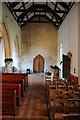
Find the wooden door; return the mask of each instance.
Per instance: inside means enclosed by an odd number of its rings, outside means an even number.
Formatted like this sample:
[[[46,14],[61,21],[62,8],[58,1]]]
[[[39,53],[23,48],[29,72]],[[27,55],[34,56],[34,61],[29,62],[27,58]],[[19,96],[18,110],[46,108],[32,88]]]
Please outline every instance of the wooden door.
[[[35,57],[33,61],[33,72],[38,72],[36,73],[44,72],[44,58],[40,55],[39,55]]]
[[[66,79],[69,77],[70,73],[70,64],[71,60],[68,56],[63,54],[63,78],[67,78]]]

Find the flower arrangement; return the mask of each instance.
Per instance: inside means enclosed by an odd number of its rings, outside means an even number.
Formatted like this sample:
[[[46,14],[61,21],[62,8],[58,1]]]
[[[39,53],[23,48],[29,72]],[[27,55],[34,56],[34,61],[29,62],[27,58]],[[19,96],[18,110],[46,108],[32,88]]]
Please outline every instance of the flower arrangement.
[[[48,66],[52,69],[54,68],[53,65]]]
[[[55,76],[53,77],[58,77],[59,75],[60,68],[56,65],[55,66],[51,65],[48,67],[50,67],[50,71],[52,74],[53,75]]]
[[[9,62],[13,62],[13,59],[11,58],[5,58],[4,62],[6,63]]]
[[[9,73],[12,72],[12,68],[11,68],[13,60],[12,58],[5,58],[4,63],[5,61],[5,72]]]
[[[59,67],[55,65],[53,68],[54,69],[60,70],[60,68]]]
[[[53,68],[53,65],[48,66],[52,69],[59,69],[60,70],[58,66],[55,65]]]

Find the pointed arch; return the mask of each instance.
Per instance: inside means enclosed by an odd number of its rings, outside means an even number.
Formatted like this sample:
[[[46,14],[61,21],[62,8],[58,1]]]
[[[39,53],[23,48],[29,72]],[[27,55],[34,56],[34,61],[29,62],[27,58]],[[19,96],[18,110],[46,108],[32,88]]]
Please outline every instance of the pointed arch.
[[[16,36],[17,47],[18,51],[18,57],[20,57],[20,52],[19,41],[18,36]]]
[[[44,60],[43,56],[41,56],[40,54],[36,56],[33,61],[33,72],[39,72],[37,73],[44,72]]]
[[[19,45],[18,36],[16,34],[16,38],[14,42],[16,53],[16,57],[20,57],[20,52]]]
[[[2,36],[4,41],[4,45],[5,57],[11,57],[11,55],[10,44],[8,32],[6,26],[4,22],[2,24]]]

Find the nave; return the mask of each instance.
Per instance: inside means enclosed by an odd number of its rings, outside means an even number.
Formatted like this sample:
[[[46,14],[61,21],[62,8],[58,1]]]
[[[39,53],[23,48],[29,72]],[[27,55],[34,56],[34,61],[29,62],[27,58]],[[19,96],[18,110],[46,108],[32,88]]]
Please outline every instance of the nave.
[[[32,120],[32,118],[37,119],[35,118],[40,119],[40,118],[43,119],[41,118],[48,120],[48,112],[46,99],[45,88],[45,78],[44,74],[32,74],[28,75],[28,86],[25,93],[24,97],[20,106],[18,109],[15,117],[13,116],[3,116],[3,120],[7,120],[11,119],[9,120],[15,120],[13,119],[17,120],[20,119],[18,120],[23,120],[27,118],[31,118]]]
[[[7,99],[4,100],[7,100],[8,105],[6,103],[6,107],[8,108],[5,109],[4,105],[5,104],[4,102],[2,109],[3,107],[3,112],[2,120],[22,120],[33,119],[54,120],[79,120],[80,118],[80,91],[79,87],[80,87],[78,84],[77,86],[72,84],[68,83],[68,86],[65,85],[67,85],[66,82],[59,78],[57,79],[53,79],[53,81],[52,82],[50,78],[47,82],[47,80],[45,74],[38,73],[34,74],[28,74],[28,79],[27,77],[28,82],[28,86],[26,86],[26,91],[23,90],[25,89],[20,89],[24,91],[24,94],[22,94],[20,105],[19,104],[15,116],[13,113],[14,111],[11,113],[14,115],[9,115],[11,110],[14,109],[10,107],[12,106],[12,102],[11,105],[11,106],[8,106],[9,105],[8,101],[11,102]],[[21,75],[25,75],[24,74],[14,73],[16,74],[9,73],[5,73],[1,75],[3,76],[2,78],[3,82],[4,82],[5,79],[4,79],[6,75],[8,82],[10,82],[14,79],[17,74],[16,81],[16,82],[19,80]],[[5,95],[9,96],[7,95],[14,89],[12,88],[7,88],[4,86],[6,84],[7,86],[8,87],[9,83],[5,83],[1,83],[4,85],[2,86],[4,88],[2,92],[6,93],[3,91],[7,90],[8,91],[5,91],[9,93]],[[11,101],[13,98],[13,93],[11,96]],[[8,112],[8,114],[6,114],[4,112],[4,110],[6,110],[6,113]],[[14,85],[16,84],[12,83],[13,86],[16,86]],[[18,100],[17,103],[19,102]],[[66,118],[69,117],[68,119]],[[10,81],[9,80],[10,77]],[[23,93],[22,91],[21,93]],[[10,108],[10,112],[9,110]],[[4,95],[3,96],[4,98]]]
[[[46,99],[45,94],[45,76],[40,74],[38,75],[39,74],[35,75],[37,74],[31,74],[33,75],[29,75],[28,79],[29,83],[28,90],[27,89],[26,93],[23,103],[18,112],[18,116],[21,117],[23,116],[29,118],[48,118],[47,109]]]

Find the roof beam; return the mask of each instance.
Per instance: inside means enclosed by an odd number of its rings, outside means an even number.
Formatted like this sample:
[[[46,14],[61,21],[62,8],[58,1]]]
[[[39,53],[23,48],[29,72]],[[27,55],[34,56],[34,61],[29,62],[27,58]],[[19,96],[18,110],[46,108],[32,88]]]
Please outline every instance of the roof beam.
[[[68,10],[69,9],[68,5],[64,2],[58,2],[63,8]]]
[[[12,12],[24,12],[24,9],[13,9]],[[59,13],[64,13],[66,11],[64,10],[60,10],[62,11],[57,10],[53,10],[53,14],[54,12]],[[46,9],[46,12],[50,12],[50,10]],[[39,12],[39,10],[34,10],[37,12]],[[43,13],[45,10],[42,10]],[[41,11],[41,10],[40,9],[40,11]]]
[[[14,17],[14,15],[11,8],[10,7],[10,3],[6,3],[8,2],[5,3],[8,8],[16,21],[20,28],[20,25],[17,21],[15,17],[16,16],[17,18],[16,12]],[[9,5],[8,6],[8,4],[9,4]]]
[[[28,5],[25,5],[29,3],[27,2],[10,2],[12,3],[8,2],[8,3],[6,2],[7,7],[8,7],[15,19],[19,25],[21,27],[27,23],[28,22],[50,22],[54,24],[57,28],[59,28],[62,22],[67,14],[71,8],[72,4],[73,6],[72,2],[68,4],[65,2],[55,2],[55,3],[50,0],[50,4],[47,2],[47,0],[45,4],[40,3],[42,4],[34,4],[34,1],[33,4],[28,4],[30,5],[28,9]],[[42,19],[41,17],[46,17],[47,20]],[[34,17],[38,17],[38,21],[37,19],[33,19]],[[52,7],[50,7],[50,5],[51,4]],[[20,4],[20,6],[17,5]],[[48,16],[50,15],[51,17]],[[26,18],[28,19],[25,19]]]
[[[23,1],[22,4],[22,5],[24,9],[25,12],[26,9]],[[27,20],[28,18],[27,13],[26,15]]]
[[[23,17],[31,11],[33,10],[33,6],[30,7],[23,12],[23,13],[18,16],[18,19],[23,19]]]
[[[62,20],[60,16],[57,14],[56,15],[56,11],[58,13],[64,13],[66,11],[53,10],[48,6],[42,5],[35,5],[33,6],[32,6],[24,11],[21,15],[18,16],[18,19],[23,19],[24,16],[30,12],[33,12],[37,10],[35,9],[41,8],[42,8],[44,13],[45,10],[46,8],[46,12],[49,12],[54,16],[61,21]],[[39,9],[38,12],[42,11]]]
[[[55,12],[53,12],[53,10],[48,6],[47,6],[51,14],[59,20],[62,21],[61,17]]]
[[[55,21],[54,23],[47,15],[46,17],[52,24],[53,22],[53,25],[57,28],[59,27],[57,26]]]
[[[28,19],[28,21],[26,20],[17,21],[20,23],[25,23],[31,21],[33,22],[36,21],[38,22],[38,20],[34,20]],[[47,18],[48,18],[49,21],[41,20],[39,20],[47,23],[47,22],[51,23],[49,22],[56,23],[61,23],[56,21],[50,21],[52,20],[47,17],[49,16],[44,16]],[[39,15],[35,15],[34,17],[39,17]],[[42,14],[41,17],[44,17]],[[33,16],[32,15],[32,17],[33,17]]]
[[[56,4],[54,10],[55,12],[56,10],[56,8],[58,3],[56,1]],[[52,16],[52,21],[54,17],[55,16]]]
[[[54,2],[49,1],[53,4],[52,5],[56,6],[55,5]],[[57,5],[58,10],[61,11],[61,10]],[[57,3],[58,3],[58,2],[57,1]]]
[[[50,18],[47,18],[49,17],[45,15],[45,18],[49,21],[38,19],[40,20],[33,20],[33,18],[38,17],[39,17],[39,15],[35,15],[33,16],[29,19],[28,20],[28,21],[25,20],[19,21],[22,27],[27,23],[29,22],[36,23],[52,23],[58,30],[58,25],[56,25],[56,21],[54,22],[53,20],[52,22]],[[43,14],[42,17],[44,17]],[[21,24],[22,21],[23,24]]]
[[[17,6],[20,2],[12,2],[14,3],[10,4],[10,7],[13,8]]]

